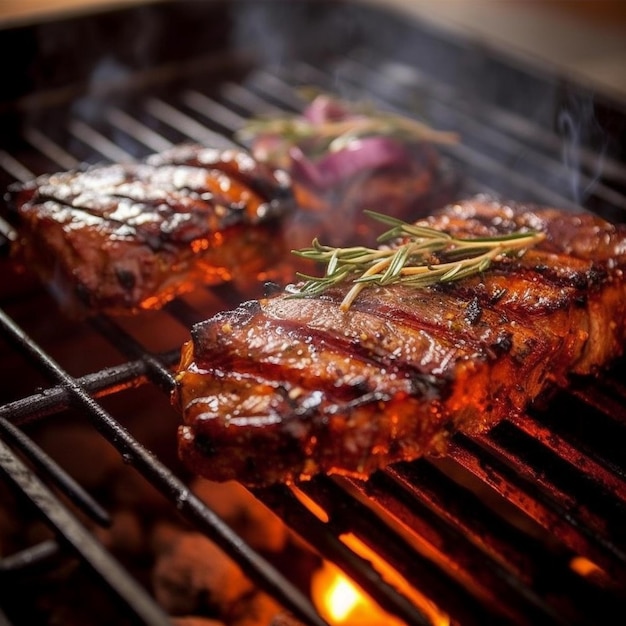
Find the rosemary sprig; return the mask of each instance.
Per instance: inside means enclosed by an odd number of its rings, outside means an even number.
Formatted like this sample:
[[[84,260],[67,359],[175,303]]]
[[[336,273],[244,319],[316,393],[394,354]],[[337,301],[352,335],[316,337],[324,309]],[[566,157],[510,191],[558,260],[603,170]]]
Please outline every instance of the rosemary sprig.
[[[398,219],[371,211],[366,211],[372,218],[392,226],[377,239],[380,243],[396,239],[399,245],[376,248],[360,247],[339,248],[327,246],[314,239],[311,247],[293,251],[295,255],[326,264],[325,276],[317,277],[302,274],[298,274],[305,282],[292,297],[302,297],[320,294],[332,286],[348,281],[354,283],[339,307],[344,311],[348,310],[360,292],[368,286],[399,283],[421,288],[440,283],[446,283],[483,272],[494,262],[506,256],[522,255],[525,251],[545,238],[545,234],[533,231],[517,232],[500,236],[481,238],[462,238],[431,228],[410,224]]]
[[[294,142],[312,139],[325,144],[328,151],[337,151],[353,140],[370,135],[381,135],[398,136],[404,140],[428,141],[433,143],[446,144],[458,143],[458,135],[452,132],[436,130],[416,120],[389,113],[379,112],[366,117],[356,116],[342,120],[332,120],[316,123],[310,122],[303,118],[288,117],[259,118],[250,121],[236,132],[238,139],[245,142],[261,134],[276,135],[287,141]]]
[[[308,150],[333,152],[341,150],[353,140],[368,136],[388,136],[395,137],[404,142],[415,141],[442,144],[454,144],[459,142],[458,133],[438,130],[414,118],[378,109],[368,102],[353,102],[332,98],[315,89],[305,88],[300,91],[301,96],[310,103],[318,96],[328,97],[344,108],[345,113],[341,118],[312,122],[300,114],[282,116],[270,115],[257,117],[247,121],[236,133],[236,137],[244,143],[263,135],[275,136],[289,145],[307,143]],[[312,141],[316,146],[309,145]]]

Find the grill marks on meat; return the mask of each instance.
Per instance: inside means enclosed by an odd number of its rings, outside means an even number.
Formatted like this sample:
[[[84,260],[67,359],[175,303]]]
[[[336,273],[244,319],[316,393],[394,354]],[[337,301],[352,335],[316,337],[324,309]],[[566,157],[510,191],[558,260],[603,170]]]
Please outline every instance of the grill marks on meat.
[[[444,450],[447,438],[455,431],[478,432],[523,409],[550,384],[567,384],[569,374],[591,374],[622,351],[625,337],[626,287],[623,276],[626,263],[626,230],[587,214],[576,215],[543,208],[503,205],[481,197],[448,208],[420,223],[466,236],[498,235],[527,227],[546,232],[546,239],[520,259],[504,259],[483,275],[421,290],[399,285],[365,289],[349,310],[341,313],[338,306],[350,285],[339,286],[321,296],[297,300],[285,292],[223,313],[193,327],[191,341],[184,345],[174,398],[185,418],[179,432],[179,454],[192,471],[215,480],[237,479],[252,486],[302,479],[323,471],[365,476],[390,463]]]
[[[254,275],[268,263],[273,219],[293,208],[291,185],[287,175],[258,162],[242,150],[220,150],[186,144],[152,156],[140,163],[96,166],[84,171],[70,171],[40,177],[29,183],[11,187],[7,200],[19,216],[20,234],[16,254],[39,271],[44,280],[64,292],[65,304],[74,308],[80,300],[90,308],[118,313],[159,307],[172,298],[200,284],[213,284],[231,279],[234,272]]]

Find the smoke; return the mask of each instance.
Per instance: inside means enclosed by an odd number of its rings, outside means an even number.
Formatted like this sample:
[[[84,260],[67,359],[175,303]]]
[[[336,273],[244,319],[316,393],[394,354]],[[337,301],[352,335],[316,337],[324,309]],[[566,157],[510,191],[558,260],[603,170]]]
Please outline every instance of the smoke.
[[[588,197],[592,194],[594,186],[600,178],[602,174],[608,142],[606,134],[597,121],[593,96],[573,99],[558,112],[556,121],[557,131],[562,139],[562,145],[561,154],[563,163],[566,169],[572,197],[577,204],[583,205]],[[587,145],[593,146],[593,156],[590,155]]]

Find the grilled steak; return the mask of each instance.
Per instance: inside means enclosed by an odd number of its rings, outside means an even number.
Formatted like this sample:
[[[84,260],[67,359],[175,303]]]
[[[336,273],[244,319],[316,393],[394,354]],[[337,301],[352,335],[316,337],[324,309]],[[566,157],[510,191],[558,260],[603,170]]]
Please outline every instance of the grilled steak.
[[[90,309],[119,313],[159,307],[172,298],[202,283],[212,284],[232,279],[234,271],[251,276],[265,267],[273,248],[268,245],[275,235],[269,222],[294,206],[289,176],[258,162],[242,150],[219,150],[185,145],[152,156],[142,163],[95,166],[84,171],[72,171],[42,176],[26,184],[13,186],[7,196],[9,204],[18,214],[20,235],[15,253],[27,266],[35,268],[68,308],[76,310],[79,303]]]
[[[445,450],[445,442],[456,430],[476,434],[512,414],[518,414],[550,386],[567,384],[570,374],[589,375],[622,352],[625,337],[626,289],[626,227],[610,224],[590,214],[573,214],[549,208],[506,205],[478,196],[418,222],[463,237],[495,236],[527,228],[545,233],[545,239],[520,257],[498,259],[486,272],[417,290],[401,283],[365,289],[345,312],[338,307],[351,285],[342,283],[315,297],[293,298],[288,291],[257,301],[251,301],[196,325],[183,351],[173,399],[185,418],[178,435],[181,459],[195,472],[215,480],[236,479],[251,485],[299,480],[323,471],[365,476],[389,463]]]

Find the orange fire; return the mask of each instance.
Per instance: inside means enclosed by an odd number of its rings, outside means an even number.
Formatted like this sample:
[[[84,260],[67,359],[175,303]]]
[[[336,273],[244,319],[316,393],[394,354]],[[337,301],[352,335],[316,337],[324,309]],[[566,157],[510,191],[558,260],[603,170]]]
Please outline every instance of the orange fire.
[[[322,617],[332,626],[402,626],[405,622],[386,612],[366,594],[337,567],[332,563],[325,561],[322,566],[313,576],[311,590],[314,601]],[[438,609],[426,598],[416,590],[392,568],[353,535],[347,534],[341,538],[356,552],[371,562],[383,578],[414,602],[428,617],[434,626],[449,626],[449,617]]]
[[[388,614],[375,603],[366,595],[332,563],[326,561],[321,568],[315,573],[312,583],[312,592],[321,615],[331,626],[377,626],[383,624],[387,626],[402,626],[403,622]]]
[[[330,618],[334,621],[338,622],[345,621],[346,617],[354,612],[360,601],[362,602],[364,598],[350,581],[344,577],[337,571],[333,572],[333,566],[327,563],[322,569],[321,574],[321,580],[323,599],[323,604],[328,610]]]
[[[606,576],[605,572],[597,565],[585,557],[577,556],[570,561],[570,568],[581,576],[590,576],[594,575],[599,576]]]

